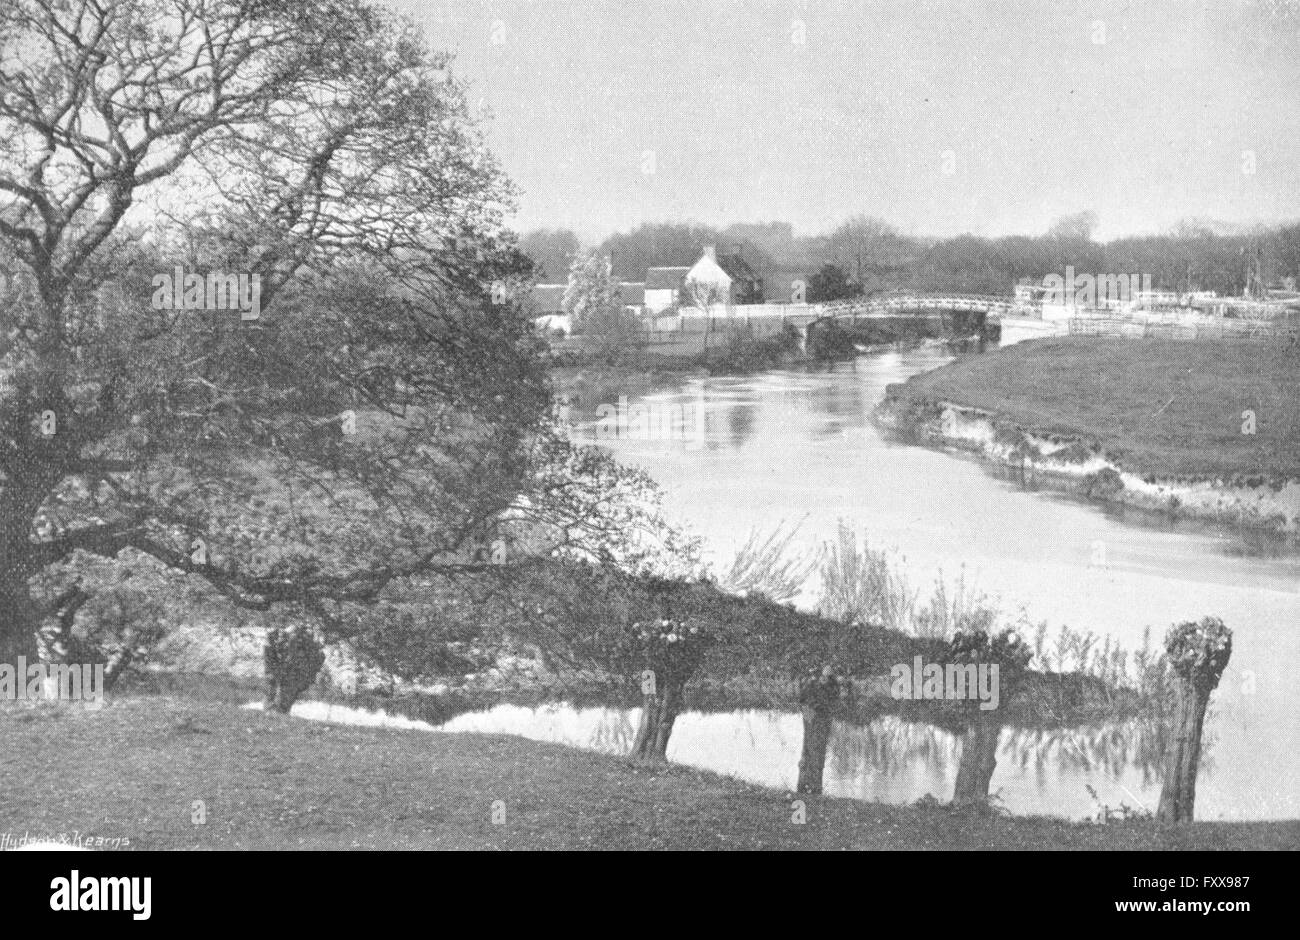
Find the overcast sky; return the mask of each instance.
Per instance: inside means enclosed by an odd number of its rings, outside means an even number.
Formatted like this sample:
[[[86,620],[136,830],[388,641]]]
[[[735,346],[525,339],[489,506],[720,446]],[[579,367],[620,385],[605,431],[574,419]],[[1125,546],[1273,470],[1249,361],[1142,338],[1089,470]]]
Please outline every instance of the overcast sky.
[[[471,82],[473,102],[489,110],[491,147],[522,191],[517,227],[569,227],[589,241],[645,221],[691,220],[718,225],[739,221],[789,220],[800,235],[824,231],[854,212],[877,215],[914,234],[1038,234],[1062,214],[1094,209],[1101,239],[1164,230],[1181,218],[1202,217],[1236,223],[1300,218],[1300,0],[1119,0],[1115,2],[950,0],[387,0],[423,26],[432,45],[456,53],[455,71]]]

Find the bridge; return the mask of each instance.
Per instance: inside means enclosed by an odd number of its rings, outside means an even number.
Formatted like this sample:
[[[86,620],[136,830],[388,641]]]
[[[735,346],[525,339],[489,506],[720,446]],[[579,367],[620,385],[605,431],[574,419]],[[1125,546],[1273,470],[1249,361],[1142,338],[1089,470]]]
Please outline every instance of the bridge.
[[[924,295],[892,295],[883,297],[846,299],[817,305],[822,311],[821,319],[856,321],[860,319],[880,319],[906,317],[937,319],[954,312],[972,312],[995,318],[1028,312],[1027,308],[1008,297],[969,294],[936,296]]]
[[[1074,309],[1063,307],[1051,312],[1034,303],[1005,296],[954,293],[941,295],[897,294],[820,303],[737,305],[710,309],[686,308],[673,315],[657,319],[647,335],[652,345],[685,343],[692,335],[707,346],[709,333],[746,326],[760,334],[775,334],[791,325],[799,331],[801,347],[805,349],[810,331],[826,324],[839,323],[850,325],[865,321],[907,319],[944,321],[956,314],[975,314],[972,330],[992,321],[1000,325],[1002,347],[1033,338],[1072,334],[1142,336],[1233,337],[1300,336],[1300,298],[1268,303],[1218,297],[1173,308],[1146,309],[1131,303]]]
[[[773,303],[719,307],[706,311],[696,308],[683,308],[678,316],[683,323],[708,319],[711,324],[755,324],[773,320],[801,328],[820,321],[848,321],[907,318],[918,319],[940,319],[953,313],[977,313],[997,319],[1012,315],[1032,316],[1031,308],[1004,296],[964,295],[935,296],[918,294],[849,299],[822,303]]]
[[[689,334],[707,333],[743,326],[765,333],[776,333],[790,325],[799,330],[801,346],[805,346],[810,330],[829,323],[855,324],[862,321],[908,319],[941,321],[955,314],[975,314],[980,327],[990,320],[1001,323],[1004,336],[1014,342],[1031,336],[1048,335],[1064,332],[1064,327],[1045,323],[1033,308],[1009,297],[971,294],[924,295],[918,294],[898,294],[811,304],[802,303],[720,306],[707,311],[696,308],[684,308],[675,315],[660,318],[649,335],[652,344],[679,343]]]

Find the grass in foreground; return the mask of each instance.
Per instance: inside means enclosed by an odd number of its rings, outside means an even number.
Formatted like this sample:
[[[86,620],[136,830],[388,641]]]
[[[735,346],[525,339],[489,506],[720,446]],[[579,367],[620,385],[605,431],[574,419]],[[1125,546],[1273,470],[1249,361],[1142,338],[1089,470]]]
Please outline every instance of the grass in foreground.
[[[913,378],[896,391],[903,397],[940,399],[988,410],[1027,429],[1082,436],[1099,442],[1106,453],[1126,470],[1162,477],[1300,477],[1300,351],[1275,342],[1158,340],[1066,337],[1031,341],[959,361]],[[1257,433],[1243,434],[1244,411],[1254,411]]]
[[[150,849],[655,849],[1194,849],[1295,848],[1300,842],[1300,822],[1166,826],[1143,822],[1097,826],[1041,818],[1011,819],[941,807],[897,807],[843,799],[807,798],[807,823],[793,824],[788,795],[677,766],[648,771],[618,759],[517,738],[334,726],[172,697],[123,698],[97,713],[66,707],[0,707],[0,729],[7,756],[0,768],[0,832],[46,836],[67,833],[129,839],[131,848]],[[505,801],[506,823],[490,822],[495,799]],[[195,800],[206,803],[206,823],[191,822]]]

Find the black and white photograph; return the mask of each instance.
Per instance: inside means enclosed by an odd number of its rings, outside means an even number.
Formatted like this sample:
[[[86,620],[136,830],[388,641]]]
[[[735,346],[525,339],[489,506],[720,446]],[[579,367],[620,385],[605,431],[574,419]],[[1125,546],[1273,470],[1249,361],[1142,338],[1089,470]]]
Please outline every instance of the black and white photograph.
[[[301,861],[336,880],[406,852],[991,852],[1031,880],[1076,852],[1070,892],[1116,921],[1171,911],[1241,927],[1269,854],[1300,841],[1300,0],[0,0],[0,859],[7,872],[47,872],[8,899],[36,911],[142,923],[176,897],[161,879],[216,853],[245,852],[254,881]],[[853,864],[886,896],[893,877],[933,893],[944,867],[877,853]]]

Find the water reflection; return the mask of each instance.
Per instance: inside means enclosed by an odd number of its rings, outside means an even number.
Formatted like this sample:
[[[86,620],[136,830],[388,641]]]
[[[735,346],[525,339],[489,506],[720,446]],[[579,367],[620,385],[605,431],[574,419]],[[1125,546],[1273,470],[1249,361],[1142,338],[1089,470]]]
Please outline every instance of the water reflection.
[[[1148,627],[1156,644],[1171,623],[1214,614],[1235,630],[1233,660],[1216,694],[1205,733],[1217,737],[1215,773],[1206,772],[1198,790],[1198,817],[1245,819],[1300,817],[1300,751],[1294,678],[1300,667],[1300,557],[1295,544],[1253,532],[1087,502],[1040,487],[1036,478],[992,472],[986,464],[888,439],[873,426],[869,414],[888,386],[952,359],[938,349],[870,354],[829,368],[773,370],[756,376],[688,379],[650,393],[657,401],[705,403],[705,446],[654,440],[601,441],[619,460],[644,468],[663,487],[667,512],[706,540],[709,562],[725,570],[754,527],[769,533],[784,522],[802,520],[796,546],[811,553],[834,535],[841,518],[878,547],[895,549],[911,586],[928,592],[937,573],[965,571],[968,584],[998,599],[1006,612],[1046,621],[1052,634],[1064,624],[1137,650]],[[1047,773],[1064,784],[1059,811],[1086,815],[1092,806],[1079,781],[1114,775],[1120,782],[1096,787],[1106,802],[1136,804],[1126,792],[1147,793],[1142,759],[1107,765],[1086,739],[1072,743],[1094,768]],[[796,603],[809,610],[818,603],[815,578]],[[1039,774],[1037,752],[1023,773]],[[1022,805],[1038,805],[1051,797],[1024,797]]]
[[[1132,721],[1092,728],[1044,731],[1004,728],[998,742],[998,764],[990,789],[1013,814],[1061,815],[1076,819],[1094,818],[1101,807],[1086,789],[1091,785],[1103,805],[1154,809],[1159,793],[1160,756],[1165,745],[1159,729],[1146,722]],[[888,716],[862,726],[837,723],[830,741],[825,779],[826,794],[894,804],[909,803],[927,795],[945,801],[951,798],[961,753],[961,739],[945,730]],[[778,789],[794,788],[802,739],[802,719],[795,713],[753,710],[717,713],[688,712],[679,717],[667,754],[671,761]],[[630,752],[639,714],[638,709],[582,708],[554,704],[538,707],[503,706],[455,717],[439,729],[448,732],[506,733],[621,756]]]

